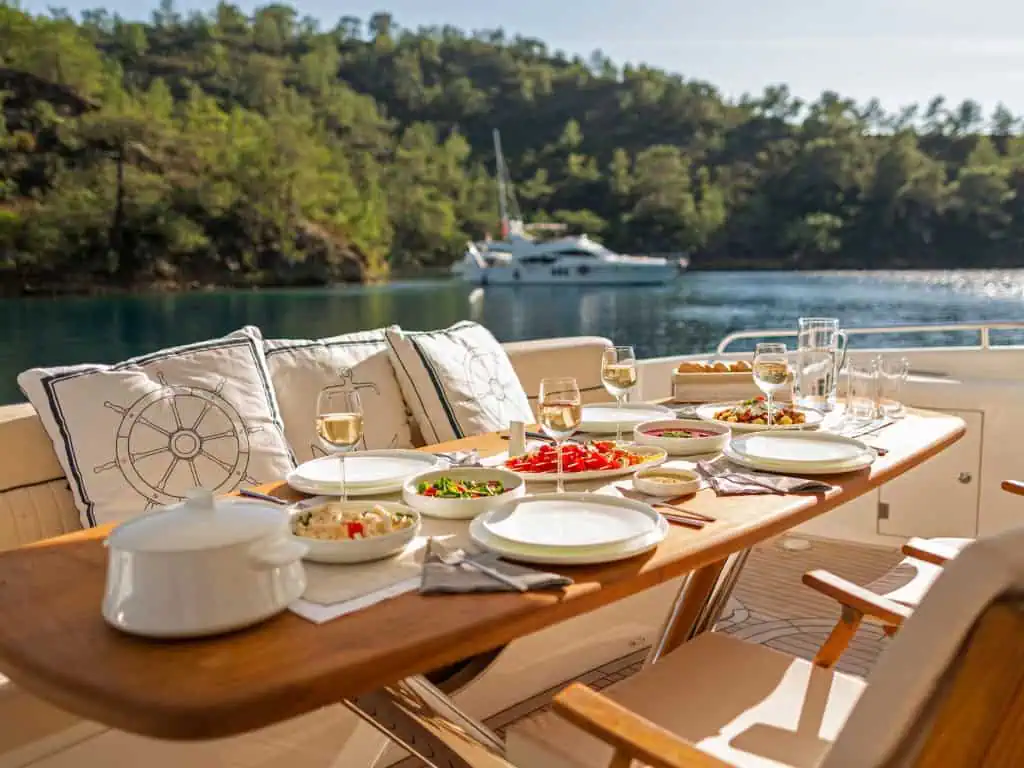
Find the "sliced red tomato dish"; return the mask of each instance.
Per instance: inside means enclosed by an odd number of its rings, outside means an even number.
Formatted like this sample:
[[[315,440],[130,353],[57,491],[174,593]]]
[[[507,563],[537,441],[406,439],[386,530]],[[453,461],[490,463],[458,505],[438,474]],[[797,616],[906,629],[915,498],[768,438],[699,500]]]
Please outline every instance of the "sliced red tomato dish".
[[[647,460],[647,456],[616,447],[615,442],[605,441],[597,441],[589,443],[567,443],[562,448],[562,471],[566,473],[590,471],[598,471],[622,468],[640,464]],[[512,471],[528,473],[554,473],[558,471],[557,450],[553,445],[544,445],[524,455],[511,458],[505,462],[505,466]]]

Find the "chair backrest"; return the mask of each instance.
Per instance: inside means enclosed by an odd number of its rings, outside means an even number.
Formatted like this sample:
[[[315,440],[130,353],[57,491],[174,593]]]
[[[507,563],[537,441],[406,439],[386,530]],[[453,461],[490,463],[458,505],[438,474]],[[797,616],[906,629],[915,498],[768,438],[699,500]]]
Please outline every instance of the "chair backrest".
[[[821,768],[904,768],[968,768],[1024,765],[1024,740],[1021,736],[1024,719],[1024,527],[976,541],[950,562],[872,672],[865,691]]]

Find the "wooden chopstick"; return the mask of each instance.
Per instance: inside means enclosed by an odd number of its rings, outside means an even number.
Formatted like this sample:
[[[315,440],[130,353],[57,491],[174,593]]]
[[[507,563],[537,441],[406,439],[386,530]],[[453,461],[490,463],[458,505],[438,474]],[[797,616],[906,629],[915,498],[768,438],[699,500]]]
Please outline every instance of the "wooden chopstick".
[[[668,511],[663,507],[654,507],[669,522],[678,524],[685,527],[700,530],[707,524],[705,521],[683,515],[676,514]]]
[[[689,510],[680,509],[675,506],[691,498],[693,493],[667,500],[660,504],[664,506],[671,507],[676,515],[684,515],[707,522],[716,522],[715,518],[705,514]]]

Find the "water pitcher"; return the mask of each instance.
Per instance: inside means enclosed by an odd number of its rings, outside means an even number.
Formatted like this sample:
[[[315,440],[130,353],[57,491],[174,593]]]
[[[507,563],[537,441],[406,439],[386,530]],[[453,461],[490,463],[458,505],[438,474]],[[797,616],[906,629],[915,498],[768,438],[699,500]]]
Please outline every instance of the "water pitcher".
[[[838,375],[845,362],[847,347],[847,336],[839,327],[839,320],[834,318],[799,318],[798,346],[795,385],[796,400],[799,405],[829,412],[835,407]]]

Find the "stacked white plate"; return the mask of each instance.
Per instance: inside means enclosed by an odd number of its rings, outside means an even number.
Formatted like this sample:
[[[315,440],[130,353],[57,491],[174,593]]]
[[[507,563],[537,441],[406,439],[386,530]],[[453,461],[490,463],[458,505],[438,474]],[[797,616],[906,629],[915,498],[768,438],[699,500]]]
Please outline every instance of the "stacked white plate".
[[[659,405],[642,404],[619,406],[613,403],[609,404],[601,404],[585,405],[582,410],[582,420],[578,430],[582,432],[603,435],[615,434],[620,429],[630,435],[635,427],[644,422],[675,417],[675,413],[670,409]]]
[[[476,543],[508,559],[531,563],[554,565],[580,565],[612,562],[629,558],[651,550],[663,540],[668,530],[667,522],[649,505],[628,499],[591,493],[547,493],[515,499],[474,519],[470,525],[470,535]]]
[[[830,433],[799,431],[774,431],[749,434],[733,438],[722,453],[737,463],[755,469],[772,472],[802,474],[834,474],[857,471],[869,466],[874,461],[875,453],[870,447],[854,439]]]
[[[412,450],[388,449],[353,452],[345,455],[345,485],[349,496],[365,496],[391,493],[401,490],[406,479],[427,471],[445,466],[445,461],[431,454]],[[291,487],[301,492],[314,495],[341,495],[341,472],[337,455],[315,459],[304,463],[288,474],[286,481]]]

